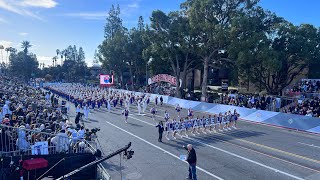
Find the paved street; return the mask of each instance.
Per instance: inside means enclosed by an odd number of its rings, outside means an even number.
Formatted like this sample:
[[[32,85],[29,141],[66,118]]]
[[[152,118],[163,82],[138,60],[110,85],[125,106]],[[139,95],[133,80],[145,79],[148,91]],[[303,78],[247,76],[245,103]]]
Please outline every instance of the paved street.
[[[121,167],[120,164],[120,156],[116,156],[108,160],[103,164],[113,179],[122,179],[161,180],[181,180],[187,178],[188,168],[188,164],[180,160],[179,156],[187,153],[182,147],[182,145],[193,144],[197,154],[198,160],[197,172],[199,180],[220,179],[291,179],[320,179],[320,159],[319,155],[320,149],[320,137],[316,135],[312,135],[299,132],[260,125],[240,121],[238,125],[239,129],[225,132],[201,134],[194,136],[179,138],[168,141],[163,137],[163,143],[157,142],[158,134],[154,124],[158,123],[152,119],[149,113],[145,116],[137,115],[137,106],[131,106],[127,125],[124,121],[124,117],[121,115],[122,109],[118,108],[114,109],[109,113],[106,108],[95,110],[89,115],[90,120],[85,121],[85,127],[90,128],[98,127],[102,129],[98,133],[99,141],[105,154],[108,154],[116,150],[125,146],[128,142],[132,142],[132,148],[135,152],[133,158],[129,160],[121,159]],[[157,106],[157,120],[163,120],[164,109],[168,111],[172,118],[177,115],[173,107],[167,106]],[[181,113],[182,117],[188,113],[185,108]],[[75,110],[73,105],[71,111],[73,115]],[[195,116],[204,114],[195,113]],[[73,121],[74,116],[70,117]]]

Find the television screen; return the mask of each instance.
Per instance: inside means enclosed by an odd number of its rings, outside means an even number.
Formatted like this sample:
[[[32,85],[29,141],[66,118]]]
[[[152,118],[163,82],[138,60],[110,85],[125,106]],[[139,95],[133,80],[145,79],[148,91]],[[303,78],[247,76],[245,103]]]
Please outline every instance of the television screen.
[[[113,75],[106,74],[104,75],[100,75],[100,85],[112,85],[114,81],[113,80]]]

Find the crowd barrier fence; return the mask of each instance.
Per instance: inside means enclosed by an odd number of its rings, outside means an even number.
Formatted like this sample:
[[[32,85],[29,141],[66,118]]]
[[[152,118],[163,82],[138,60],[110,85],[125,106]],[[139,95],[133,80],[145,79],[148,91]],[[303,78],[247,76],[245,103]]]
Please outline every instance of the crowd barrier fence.
[[[0,141],[0,152],[1,156],[8,156],[31,155],[46,155],[64,153],[70,154],[71,153],[81,153],[85,152],[85,148],[90,144],[93,148],[97,145],[92,142],[88,142],[83,139],[79,139],[71,138],[67,136],[62,136],[58,134],[54,134],[45,132],[41,132],[38,130],[32,130],[23,128],[7,126],[0,124],[0,132],[1,136]]]
[[[164,104],[175,106],[178,104],[184,108],[190,108],[195,111],[216,114],[223,112],[236,110],[240,115],[240,119],[252,122],[278,126],[286,128],[293,129],[300,131],[304,131],[312,133],[320,134],[320,119],[315,117],[304,116],[279,112],[275,112],[262,110],[251,109],[243,107],[234,106],[228,105],[218,104],[203,102],[187,100],[169,96],[155,94],[151,94],[145,93],[149,95],[151,102],[154,102],[155,98],[162,96],[164,100]],[[118,91],[122,91],[141,95],[144,93],[117,89]]]

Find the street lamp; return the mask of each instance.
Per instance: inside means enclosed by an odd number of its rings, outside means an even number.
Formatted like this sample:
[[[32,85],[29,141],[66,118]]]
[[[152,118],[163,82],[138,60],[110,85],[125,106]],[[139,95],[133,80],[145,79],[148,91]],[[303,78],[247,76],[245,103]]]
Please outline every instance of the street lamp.
[[[153,57],[151,55],[150,57],[146,64],[146,86],[148,86],[148,65],[153,61]]]

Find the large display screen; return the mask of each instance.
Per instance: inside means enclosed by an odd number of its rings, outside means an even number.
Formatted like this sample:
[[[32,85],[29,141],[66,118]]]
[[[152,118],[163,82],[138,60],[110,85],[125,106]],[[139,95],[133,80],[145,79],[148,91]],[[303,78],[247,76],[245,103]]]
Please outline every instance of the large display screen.
[[[112,85],[114,83],[113,79],[113,75],[106,74],[104,75],[100,75],[100,85]]]

